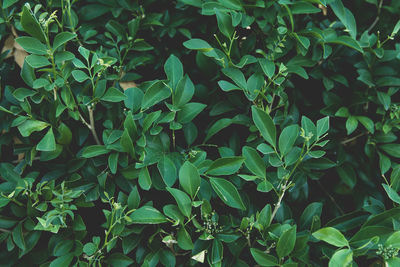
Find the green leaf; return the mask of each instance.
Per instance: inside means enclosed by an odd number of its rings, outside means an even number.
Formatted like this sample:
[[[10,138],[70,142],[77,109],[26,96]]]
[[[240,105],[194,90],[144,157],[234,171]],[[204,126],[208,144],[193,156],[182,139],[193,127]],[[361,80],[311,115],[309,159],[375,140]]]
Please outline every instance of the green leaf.
[[[25,58],[25,59],[28,64],[32,67],[35,68],[39,68],[50,65],[51,64],[49,60],[46,57],[37,55],[30,55]]]
[[[400,266],[400,258],[396,257],[392,257],[394,258],[388,258],[390,259],[386,260],[386,266],[389,267],[395,267]]]
[[[374,133],[374,123],[370,118],[363,116],[358,116],[356,117],[360,123],[364,125],[364,126],[370,133]]]
[[[299,227],[300,229],[304,229],[311,226],[314,215],[319,217],[321,216],[323,204],[319,202],[313,202],[306,207],[301,215],[300,220]]]
[[[86,147],[83,151],[82,156],[82,157],[86,158],[90,158],[105,154],[109,153],[111,151],[107,149],[106,150],[105,146],[101,145],[94,145]]]
[[[136,87],[133,87],[126,89],[124,92],[127,97],[124,101],[125,106],[133,112],[135,112],[140,109],[143,97],[144,97],[144,94],[142,90]]]
[[[252,114],[253,120],[256,126],[265,140],[275,148],[276,146],[276,129],[273,121],[271,117],[264,111],[255,106],[252,106]]]
[[[351,266],[351,264],[353,260],[353,253],[351,249],[342,249],[335,252],[329,262],[329,267],[344,267]]]
[[[277,243],[276,251],[280,259],[281,258],[287,256],[291,253],[294,248],[296,240],[296,226],[294,226],[289,229],[283,232],[279,239]]]
[[[270,225],[271,221],[271,217],[272,213],[271,206],[272,205],[268,204],[260,211],[258,218],[257,219],[257,223],[260,223],[263,227],[265,229]]]
[[[187,48],[193,50],[197,50],[203,52],[209,52],[213,50],[214,48],[210,46],[207,42],[201,39],[197,39],[195,38],[184,42],[183,45]]]
[[[201,112],[202,112],[207,105],[206,104],[191,102],[193,103],[188,103],[183,106],[180,111],[177,112],[177,121],[182,124],[190,122]]]
[[[345,7],[344,6],[341,0],[333,0],[330,4],[331,7],[333,11],[349,32],[350,36],[354,39],[356,39],[357,35],[357,28],[355,19],[353,15],[350,10]]]
[[[127,35],[126,31],[122,25],[117,22],[113,20],[109,20],[105,26],[105,28],[116,36],[122,38],[125,42]]]
[[[182,79],[183,75],[183,67],[181,62],[175,55],[171,54],[167,60],[164,65],[164,70],[170,83],[173,90],[175,91],[175,89],[179,81]]]
[[[223,118],[217,121],[208,129],[206,137],[204,142],[206,142],[213,136],[223,129],[229,126],[233,123],[233,120],[228,118]]]
[[[354,116],[349,116],[347,120],[346,121],[346,125],[347,135],[349,135],[355,131],[358,126],[358,121],[356,117]]]
[[[242,154],[245,160],[244,162],[247,168],[254,174],[260,177],[265,179],[266,177],[266,165],[263,160],[258,153],[254,148],[248,146],[244,146],[242,149]]]
[[[141,198],[140,197],[139,193],[137,189],[137,186],[134,186],[129,194],[127,201],[127,204],[129,209],[137,209],[140,203]]]
[[[324,134],[329,130],[329,118],[328,116],[318,120],[317,123],[316,128],[317,126],[317,137],[321,137]]]
[[[348,36],[339,36],[338,38],[326,40],[326,43],[331,43],[343,45],[347,46],[358,51],[363,54],[364,52],[360,45],[357,41],[352,38]]]
[[[78,51],[85,59],[87,61],[89,60],[90,52],[90,51],[82,46],[81,45],[78,49]]]
[[[291,125],[284,128],[279,137],[279,141],[278,143],[280,152],[282,156],[284,156],[288,154],[292,148],[298,136],[300,130],[299,129],[298,125]]]
[[[181,227],[180,227],[177,233],[177,239],[178,245],[181,249],[186,250],[192,250],[193,248],[193,243],[189,234],[183,226]]]
[[[258,61],[262,69],[266,76],[270,79],[274,76],[275,70],[275,66],[274,62],[271,61],[265,58],[259,58]]]
[[[310,142],[314,141],[316,138],[317,132],[315,124],[308,118],[306,116],[302,116],[301,125],[301,126],[305,131],[305,135],[308,136],[312,136],[312,139],[311,137]]]
[[[25,250],[25,246],[26,247],[23,233],[22,229],[23,225],[21,221],[13,230],[12,232],[12,236],[13,240],[18,247],[23,250]]]
[[[166,218],[163,214],[153,207],[149,206],[143,206],[135,211],[130,215],[129,216],[134,224],[158,224],[168,222]]]
[[[86,243],[83,247],[83,251],[86,255],[90,256],[94,254],[97,250],[97,246],[94,243],[90,242],[88,243]]]
[[[55,50],[62,45],[71,40],[75,38],[78,35],[68,32],[62,32],[57,34],[53,42],[53,50]]]
[[[191,200],[187,195],[187,194],[180,190],[174,188],[166,187],[167,191],[171,193],[171,194],[174,198],[175,199],[182,214],[189,218],[190,218],[191,214],[192,206]]]
[[[119,153],[113,152],[115,153],[110,154],[108,158],[108,165],[110,170],[112,174],[116,174],[117,169],[118,165],[118,163]]]
[[[127,97],[125,94],[118,89],[114,87],[110,87],[106,92],[101,98],[101,100],[111,102],[119,102],[124,101]]]
[[[72,70],[72,75],[75,80],[81,83],[82,82],[83,82],[89,79],[89,76],[84,72],[80,70],[74,70],[73,72]]]
[[[305,2],[294,2],[292,6],[291,4],[291,8],[292,14],[312,14],[321,12],[321,9],[320,9],[313,5],[309,3]]]
[[[346,164],[346,163],[342,165],[335,168],[340,177],[342,181],[352,189],[353,189],[357,181],[357,178],[356,173],[352,166],[350,164]]]
[[[145,167],[140,170],[139,175],[138,182],[140,186],[143,190],[148,190],[151,188],[152,182],[149,172],[147,167]]]
[[[391,34],[391,36],[394,36],[399,32],[400,28],[400,19],[395,25]]]
[[[45,35],[43,30],[37,20],[33,16],[27,5],[24,5],[20,21],[22,28],[23,26],[24,31],[31,35],[31,36],[36,38],[40,40],[41,42],[45,43],[46,41]]]
[[[179,181],[182,188],[193,198],[199,189],[200,187],[200,176],[197,167],[188,161],[186,161],[181,167],[179,171]]]
[[[7,181],[13,184],[17,184],[18,183],[22,180],[21,176],[17,173],[12,164],[8,163],[0,163],[0,171],[2,175],[2,179],[3,178]],[[3,223],[8,226],[11,219],[3,218],[0,214],[0,227]],[[13,223],[12,223],[9,227],[13,226]]]
[[[222,242],[218,239],[214,239],[213,242],[211,252],[211,263],[212,265],[220,263],[222,263],[223,255],[223,246]]]
[[[69,145],[71,143],[72,139],[72,133],[70,129],[66,124],[62,123],[60,123],[59,128],[58,126],[57,130],[59,134],[59,135],[57,138],[57,143],[65,145]]]
[[[223,158],[220,158],[214,161],[209,167],[206,173],[210,175],[230,175],[235,173],[239,170],[242,165],[244,161],[244,157],[227,157]]]
[[[219,10],[216,8],[214,8],[215,13],[216,15],[218,27],[221,33],[224,34],[229,40],[232,36],[234,31],[234,28],[232,24],[232,20],[229,14],[221,10]]]
[[[389,186],[389,185],[381,183],[384,188],[387,194],[392,201],[398,204],[400,204],[400,197],[398,193]]]
[[[124,124],[124,128],[127,129],[129,134],[133,141],[137,136],[138,132],[137,131],[137,127],[132,114],[132,111],[129,111],[125,119]]]
[[[34,120],[26,120],[26,121],[18,126],[18,129],[23,137],[27,137],[31,135],[32,132],[41,131],[47,127],[49,126],[49,124],[45,122]]]
[[[173,97],[173,105],[177,107],[181,107],[190,101],[192,98],[195,90],[194,85],[188,76],[184,76],[178,83]]]
[[[400,249],[400,231],[396,231],[388,237],[388,238],[385,242],[384,246],[386,247],[390,246],[396,249]]]
[[[54,260],[50,263],[49,267],[69,266],[72,261],[74,257],[74,252],[73,254],[72,252],[65,255],[59,257]]]
[[[277,266],[278,264],[278,260],[273,256],[265,252],[255,248],[250,248],[251,255],[252,255],[257,264],[258,264],[261,266]]]
[[[385,110],[388,110],[391,104],[391,97],[386,93],[377,91],[378,100],[379,100],[384,107]]]
[[[134,263],[134,260],[133,260],[129,257],[121,253],[112,253],[107,259],[107,263],[114,267],[125,267],[129,266]]]
[[[35,38],[26,36],[22,36],[24,37],[19,37],[14,40],[26,51],[26,52],[38,55],[47,55],[47,49],[46,45],[45,45]]]
[[[241,198],[235,186],[230,182],[224,179],[220,178],[210,178],[210,182],[212,187],[221,200],[227,205],[231,207],[243,210],[247,209],[246,208],[243,203]]]
[[[51,127],[48,131],[38,144],[37,143],[36,150],[41,151],[52,151],[56,150],[56,144],[54,134],[52,129]]]
[[[159,102],[167,98],[171,95],[171,91],[161,82],[157,81],[151,85],[150,86],[146,91],[143,97],[142,103],[141,105],[142,109],[146,109],[155,105]]]
[[[378,147],[391,156],[398,158],[400,158],[400,144],[382,144],[384,145],[379,145]]]
[[[312,234],[315,238],[326,242],[337,247],[340,247],[349,246],[349,244],[347,240],[340,231],[332,227],[327,227],[320,229]]]
[[[225,68],[221,70],[224,74],[225,75],[234,81],[237,86],[244,90],[247,89],[247,83],[244,75],[239,69],[233,68]]]
[[[3,3],[3,7],[1,8],[5,9],[11,6],[19,1],[20,0],[4,0]]]
[[[165,155],[164,154],[158,162],[157,167],[165,184],[169,187],[173,186],[178,177],[177,176],[177,172],[176,167],[174,163],[168,156]]]
[[[120,140],[120,143],[122,147],[124,152],[127,152],[130,156],[134,158],[135,156],[135,151],[133,142],[131,138],[127,129],[125,128]]]

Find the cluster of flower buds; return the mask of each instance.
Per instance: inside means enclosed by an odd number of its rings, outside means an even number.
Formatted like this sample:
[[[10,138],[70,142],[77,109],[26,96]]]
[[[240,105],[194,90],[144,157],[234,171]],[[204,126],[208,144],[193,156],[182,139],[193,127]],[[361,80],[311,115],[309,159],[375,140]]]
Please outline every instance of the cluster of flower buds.
[[[376,253],[376,254],[381,256],[386,260],[397,256],[399,250],[395,248],[390,245],[386,247],[385,248],[382,244],[378,244],[378,249]]]

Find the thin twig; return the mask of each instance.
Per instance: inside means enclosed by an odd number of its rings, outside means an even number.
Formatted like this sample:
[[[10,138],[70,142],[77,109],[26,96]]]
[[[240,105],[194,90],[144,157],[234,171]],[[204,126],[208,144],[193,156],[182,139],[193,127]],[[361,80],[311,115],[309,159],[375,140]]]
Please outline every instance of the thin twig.
[[[87,123],[87,122],[83,117],[79,111],[79,116],[82,122],[83,123],[84,123],[86,127],[90,130],[91,130],[91,127],[89,123]]]
[[[351,138],[343,140],[341,143],[342,145],[346,145],[346,144],[355,140],[358,138],[363,136],[367,134],[369,132],[364,132],[362,133],[361,133]]]
[[[378,12],[377,16],[373,22],[367,30],[367,32],[370,32],[375,26],[378,22],[380,18],[381,9],[383,4],[383,0],[380,0],[378,7],[378,11],[377,14]]]
[[[340,207],[335,200],[331,195],[323,186],[320,182],[321,181],[317,181],[318,184],[324,192],[329,198],[339,211],[342,214],[340,215],[344,215],[345,214],[343,210]]]
[[[90,123],[90,131],[91,131],[93,136],[95,140],[97,145],[101,145],[101,143],[98,137],[95,127],[93,111],[94,110],[90,107],[92,106],[88,106],[89,117]]]

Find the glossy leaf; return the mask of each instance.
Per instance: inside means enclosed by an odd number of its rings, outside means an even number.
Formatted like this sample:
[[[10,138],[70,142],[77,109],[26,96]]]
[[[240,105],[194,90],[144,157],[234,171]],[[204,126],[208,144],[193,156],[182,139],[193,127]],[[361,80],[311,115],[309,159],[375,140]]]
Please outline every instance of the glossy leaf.
[[[260,109],[255,106],[252,106],[252,114],[253,120],[256,126],[260,132],[262,136],[268,143],[274,147],[276,147],[276,129],[273,121],[269,115],[267,113]]]
[[[210,178],[210,182],[212,187],[221,200],[227,205],[231,207],[244,210],[246,209],[240,196],[235,186],[230,182],[224,179],[218,178]]]

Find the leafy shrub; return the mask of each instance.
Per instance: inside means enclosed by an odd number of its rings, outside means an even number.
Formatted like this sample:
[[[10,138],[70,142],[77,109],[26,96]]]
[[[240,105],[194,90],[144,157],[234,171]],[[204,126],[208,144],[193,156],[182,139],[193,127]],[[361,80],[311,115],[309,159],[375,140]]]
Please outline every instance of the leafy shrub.
[[[396,36],[400,29],[400,23],[394,20],[400,9],[400,1],[367,0],[346,1],[344,6],[341,0],[189,0],[167,1],[92,0],[88,1],[62,0],[30,1],[2,0],[0,26],[1,47],[0,135],[0,260],[2,266],[183,266],[327,266],[362,266],[373,265],[400,266],[397,255],[400,248],[400,168],[397,162],[400,157],[399,131],[400,45]]]

